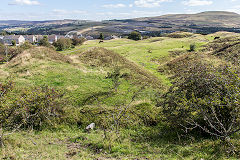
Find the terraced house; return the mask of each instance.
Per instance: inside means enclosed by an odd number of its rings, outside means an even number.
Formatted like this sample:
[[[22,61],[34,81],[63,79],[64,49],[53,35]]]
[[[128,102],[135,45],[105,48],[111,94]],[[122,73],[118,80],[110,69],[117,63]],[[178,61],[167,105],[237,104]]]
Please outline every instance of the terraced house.
[[[4,41],[2,42],[6,45],[12,45],[12,42],[15,41],[16,43],[16,45],[20,45],[24,43],[25,42],[25,38],[21,35],[7,35],[9,36],[4,36],[2,41]]]
[[[25,40],[26,41],[27,41],[31,43],[36,43],[37,41],[37,37],[34,35],[26,35],[24,36]]]

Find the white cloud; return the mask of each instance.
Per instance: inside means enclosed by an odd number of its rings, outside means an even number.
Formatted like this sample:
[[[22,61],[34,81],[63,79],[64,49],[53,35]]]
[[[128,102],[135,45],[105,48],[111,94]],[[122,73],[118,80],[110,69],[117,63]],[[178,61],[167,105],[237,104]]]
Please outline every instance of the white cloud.
[[[40,3],[38,1],[34,0],[15,0],[11,2],[10,1],[9,5],[40,5]]]
[[[134,4],[138,7],[151,8],[155,7],[159,7],[162,2],[169,2],[172,0],[135,0]]]
[[[107,8],[122,8],[127,6],[124,4],[105,4],[107,5],[103,5],[102,7]]]
[[[214,2],[213,1],[205,0],[187,0],[189,1],[185,1],[181,2],[185,5],[190,6],[201,6],[210,5]]]

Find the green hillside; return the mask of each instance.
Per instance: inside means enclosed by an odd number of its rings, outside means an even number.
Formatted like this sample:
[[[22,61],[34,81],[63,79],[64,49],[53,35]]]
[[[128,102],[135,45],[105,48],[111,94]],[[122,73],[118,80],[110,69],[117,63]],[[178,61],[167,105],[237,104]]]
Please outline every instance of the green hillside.
[[[213,64],[208,68],[221,66],[227,64],[232,68],[239,67],[239,39],[240,35],[226,32],[219,32],[211,35],[189,34],[185,38],[158,37],[137,41],[126,39],[118,39],[101,42],[95,40],[86,42],[82,45],[65,51],[57,52],[50,48],[42,47],[33,47],[22,52],[7,63],[2,64],[0,70],[0,78],[3,84],[11,79],[14,83],[14,88],[10,90],[5,99],[1,101],[3,106],[15,106],[17,116],[10,118],[6,128],[4,128],[5,133],[11,133],[13,127],[11,122],[15,123],[23,118],[23,125],[12,134],[4,136],[4,145],[0,149],[0,159],[7,159],[117,159],[198,159],[238,159],[239,153],[239,133],[230,136],[231,142],[235,147],[233,152],[228,152],[228,148],[221,139],[207,134],[197,129],[187,134],[176,126],[172,126],[173,122],[167,120],[167,114],[159,96],[170,91],[171,86],[176,85],[174,76],[192,73],[198,63]],[[96,128],[91,131],[84,130],[89,123],[96,123]],[[37,118],[29,122],[29,117],[25,114],[29,114],[36,111]],[[50,116],[45,119],[44,113],[56,113],[54,119]],[[45,94],[44,89],[47,85],[49,94]],[[44,107],[49,107],[51,111],[45,112]],[[216,74],[216,83],[221,82]],[[190,51],[190,45],[194,45],[194,50]],[[236,106],[240,105],[236,95]],[[51,99],[57,93],[62,94]],[[33,89],[36,87],[43,87],[43,89]],[[220,39],[213,40],[219,35]],[[174,110],[172,113],[179,116]],[[197,116],[195,111],[192,116]],[[173,33],[177,34],[188,34],[186,33]],[[41,105],[44,108],[36,108]],[[211,80],[215,80],[214,75]]]

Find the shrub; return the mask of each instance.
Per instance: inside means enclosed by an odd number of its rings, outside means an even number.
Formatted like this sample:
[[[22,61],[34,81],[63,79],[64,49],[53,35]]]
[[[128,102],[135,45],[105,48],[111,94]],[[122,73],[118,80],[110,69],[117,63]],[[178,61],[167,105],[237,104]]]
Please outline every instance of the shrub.
[[[15,129],[17,125],[19,128],[23,128],[42,129],[42,125],[49,125],[53,124],[55,120],[57,120],[63,112],[62,110],[63,102],[62,100],[63,94],[62,92],[46,86],[41,87],[37,87],[28,89],[16,90],[5,95],[1,100],[1,107],[0,105],[1,112],[0,119],[4,119],[4,128]]]
[[[14,40],[10,43],[12,43],[12,46],[16,46],[16,41]]]
[[[104,40],[104,36],[103,33],[100,33],[99,39],[102,40]]]
[[[141,40],[141,34],[139,32],[135,31],[133,31],[133,33],[132,31],[128,37],[128,39],[137,40],[135,41],[140,40]]]
[[[6,48],[4,45],[0,45],[0,57],[1,55],[0,61],[1,63],[9,61],[17,55],[21,53],[23,50],[21,47],[10,47],[6,46]]]
[[[32,48],[34,46],[29,42],[27,41],[21,45],[20,48],[24,50]]]
[[[0,54],[2,54],[0,55],[5,54],[5,47],[1,42],[0,45]]]
[[[74,38],[73,40],[72,38],[72,43],[74,46],[81,45],[87,40],[84,38]]]
[[[196,51],[196,45],[194,44],[190,44],[190,50],[189,51],[191,52]]]
[[[240,86],[240,78],[237,72],[239,70],[229,66],[223,66],[215,67],[211,65],[202,63],[201,61],[195,61],[192,63],[188,64],[184,70],[179,70],[176,74],[171,87],[168,92],[161,97],[164,100],[158,104],[163,106],[163,112],[167,119],[173,126],[175,125],[184,127],[188,131],[197,128],[201,129],[203,132],[212,136],[216,136],[224,140],[229,139],[230,136],[240,130],[240,98],[239,94]]]
[[[51,45],[48,40],[48,36],[44,36],[43,39],[40,40],[39,43],[40,46],[50,47]]]
[[[53,43],[54,46],[56,47],[57,51],[62,51],[66,49],[68,49],[72,47],[72,40],[67,38],[62,38]]]
[[[5,105],[6,103],[6,102],[5,98],[9,91],[10,92],[12,90],[14,85],[12,81],[9,81],[5,83],[1,83],[0,86],[0,103],[1,101],[0,110],[0,147],[4,146],[3,145],[4,132],[3,129],[8,122],[8,118],[11,116],[12,116],[13,111],[14,113],[14,108],[10,107],[9,105]]]
[[[171,33],[167,35],[168,37],[175,38],[181,38],[190,37],[194,34],[187,32],[180,32],[176,31],[178,32]]]

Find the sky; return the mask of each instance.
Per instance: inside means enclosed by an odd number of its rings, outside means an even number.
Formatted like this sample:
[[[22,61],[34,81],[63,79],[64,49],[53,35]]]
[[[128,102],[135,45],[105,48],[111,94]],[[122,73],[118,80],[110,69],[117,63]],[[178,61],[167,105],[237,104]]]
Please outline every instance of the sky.
[[[158,16],[166,14],[191,13],[196,13],[206,11],[230,11],[235,12],[240,14],[240,0],[0,0],[0,20],[45,20],[68,19],[91,20],[97,20],[97,21],[113,19],[126,19],[130,18],[143,17]]]

